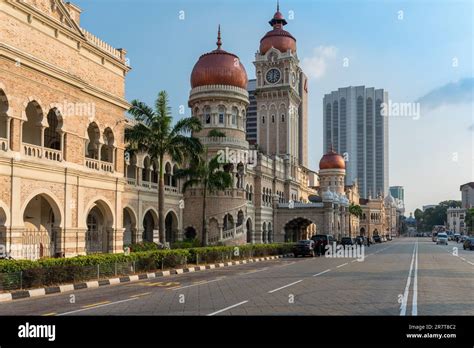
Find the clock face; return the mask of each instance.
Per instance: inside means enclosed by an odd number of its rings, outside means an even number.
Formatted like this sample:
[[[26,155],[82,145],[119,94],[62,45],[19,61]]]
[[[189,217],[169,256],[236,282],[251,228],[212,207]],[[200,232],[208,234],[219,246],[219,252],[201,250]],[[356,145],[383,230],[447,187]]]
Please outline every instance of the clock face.
[[[266,74],[266,79],[268,82],[273,84],[279,81],[281,76],[279,69],[273,68],[269,70],[268,70]]]

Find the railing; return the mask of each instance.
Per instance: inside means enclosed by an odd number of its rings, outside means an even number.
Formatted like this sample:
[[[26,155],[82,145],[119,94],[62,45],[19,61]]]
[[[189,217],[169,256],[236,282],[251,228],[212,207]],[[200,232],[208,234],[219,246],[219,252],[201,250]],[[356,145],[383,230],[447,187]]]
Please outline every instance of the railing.
[[[45,230],[27,230],[22,233],[22,243],[21,256],[23,259],[34,260],[44,257],[50,257],[54,256],[55,251],[54,238],[54,232]]]
[[[8,143],[7,139],[3,138],[0,138],[0,150],[5,151],[9,150],[8,149]]]
[[[208,243],[215,243],[219,241],[219,235],[213,235],[211,236],[212,235],[208,236]]]
[[[317,208],[324,207],[324,204],[322,203],[306,203],[294,202],[293,204],[293,208]],[[289,208],[290,204],[291,203],[278,203],[278,208]]]
[[[55,161],[62,161],[62,151],[53,149],[45,148],[44,149],[44,158]]]
[[[58,162],[62,161],[62,151],[60,150],[52,149],[31,144],[23,143],[23,147],[24,153],[26,156],[38,158],[42,158],[53,161],[58,161]]]
[[[127,178],[127,182],[130,186],[131,185],[135,186],[136,184],[136,179],[134,178]]]
[[[170,193],[178,194],[178,191],[177,187],[167,186],[165,186],[165,192]]]
[[[23,143],[24,154],[29,157],[42,158],[43,153],[43,149],[41,146],[30,144]]]
[[[113,164],[109,162],[104,162],[94,159],[86,158],[85,163],[87,168],[95,170],[113,173]]]
[[[205,137],[200,139],[203,145],[218,145],[222,146],[229,145],[235,145],[239,146],[243,148],[248,148],[248,143],[247,141],[236,138],[228,137]]]
[[[153,181],[150,185],[152,190],[158,190],[158,184],[157,183],[153,183]]]
[[[150,188],[150,183],[145,181],[142,181],[141,186],[145,188]]]
[[[242,224],[236,227],[236,234],[240,234],[244,232],[244,225]]]
[[[81,32],[85,35],[88,41],[89,41],[99,48],[109,53],[115,57],[120,60],[123,60],[122,54],[120,50],[116,49],[109,44],[100,39],[86,30],[82,28],[81,27]]]
[[[234,231],[234,227],[231,228],[223,231],[223,239],[229,239],[233,237]]]

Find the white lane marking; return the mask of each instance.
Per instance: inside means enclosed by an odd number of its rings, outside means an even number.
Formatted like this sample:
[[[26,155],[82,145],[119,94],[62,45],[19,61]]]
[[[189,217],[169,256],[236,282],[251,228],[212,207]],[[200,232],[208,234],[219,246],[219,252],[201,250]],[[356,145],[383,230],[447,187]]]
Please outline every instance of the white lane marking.
[[[188,288],[196,286],[203,285],[214,282],[222,280],[224,277],[216,279],[213,280],[207,281],[206,281],[190,285],[179,287],[174,288],[170,288],[170,290],[180,290],[186,288]]]
[[[247,300],[245,301],[243,301],[234,305],[227,307],[218,311],[209,314],[206,316],[213,316],[220,313],[225,311],[236,307],[246,303],[249,301]]]
[[[94,309],[98,308],[112,305],[125,302],[131,301],[139,299],[138,297],[134,297],[136,298],[131,298],[114,302],[109,303],[91,307],[85,308],[63,313],[57,314],[57,316],[62,316],[70,314]]]
[[[273,293],[280,290],[288,287],[301,282],[304,280],[299,280],[281,287],[270,291],[267,293]]]
[[[344,266],[348,264],[349,263],[346,263],[336,266],[336,268],[339,268]]]
[[[359,261],[357,259],[352,261],[350,262],[352,263]]]
[[[416,245],[416,251],[415,262],[414,275],[413,290],[412,309],[412,314],[413,316],[417,316],[417,283],[418,263],[418,250],[419,246],[418,244],[418,240],[417,238]]]
[[[266,267],[262,269],[259,269],[251,271],[238,273],[237,275],[244,275],[256,273],[267,270],[269,268],[267,267]]]
[[[412,257],[409,272],[405,289],[404,294],[402,299],[402,303],[400,309],[400,316],[402,316],[406,315],[406,308],[408,300],[409,289],[411,281],[411,276],[413,268],[415,256],[416,247],[416,243],[413,250]]]
[[[313,277],[315,277],[326,273],[331,271],[331,269],[328,269],[326,270],[313,275]]]

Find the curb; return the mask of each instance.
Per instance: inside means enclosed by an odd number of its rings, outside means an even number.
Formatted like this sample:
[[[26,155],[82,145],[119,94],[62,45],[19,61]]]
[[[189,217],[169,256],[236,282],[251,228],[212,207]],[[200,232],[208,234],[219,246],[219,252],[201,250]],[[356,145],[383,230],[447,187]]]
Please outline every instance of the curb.
[[[222,263],[211,264],[203,266],[197,266],[193,267],[148,273],[113,278],[72,284],[68,284],[44,288],[40,288],[29,290],[22,290],[9,293],[0,294],[0,303],[20,299],[29,298],[73,291],[82,289],[95,288],[122,283],[132,282],[151,279],[173,275],[188,273],[237,265],[277,259],[281,258],[292,257],[294,254],[284,254],[282,255],[270,256],[258,258],[241,260]]]

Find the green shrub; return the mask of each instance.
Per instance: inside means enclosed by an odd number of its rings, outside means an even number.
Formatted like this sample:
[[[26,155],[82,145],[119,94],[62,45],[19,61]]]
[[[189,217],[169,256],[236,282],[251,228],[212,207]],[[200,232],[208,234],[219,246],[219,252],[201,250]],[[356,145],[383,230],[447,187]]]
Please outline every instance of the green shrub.
[[[282,243],[278,244],[261,244],[234,246],[222,246],[194,247],[178,249],[142,251],[136,251],[127,255],[123,254],[98,254],[65,258],[46,258],[35,261],[25,260],[0,260],[0,289],[8,289],[15,288],[15,284],[20,283],[15,277],[8,277],[7,273],[17,273],[22,272],[22,280],[23,288],[30,288],[97,279],[98,269],[101,277],[118,275],[116,263],[123,265],[124,272],[129,272],[133,262],[136,272],[147,272],[162,269],[181,267],[189,263],[212,263],[247,258],[290,253],[294,244],[290,243]],[[194,242],[184,242],[194,246]]]
[[[192,239],[188,239],[183,241],[178,241],[171,244],[171,249],[182,249],[195,248],[200,246],[200,241],[196,238]]]
[[[153,242],[143,241],[145,242],[134,243],[129,245],[131,253],[132,252],[137,252],[154,250],[158,250],[159,248],[158,244]]]

